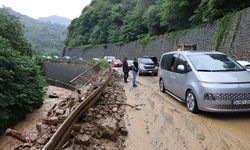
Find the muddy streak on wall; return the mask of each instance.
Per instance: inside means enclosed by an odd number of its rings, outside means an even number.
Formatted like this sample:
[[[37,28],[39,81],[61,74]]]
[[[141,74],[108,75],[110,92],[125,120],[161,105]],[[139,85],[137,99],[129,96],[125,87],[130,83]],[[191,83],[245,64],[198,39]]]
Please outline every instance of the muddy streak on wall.
[[[194,28],[188,30],[182,35],[176,38],[169,39],[164,36],[159,36],[154,39],[143,46],[139,44],[135,41],[120,45],[116,44],[110,44],[106,46],[97,46],[83,50],[79,48],[65,51],[65,55],[82,57],[86,59],[90,59],[96,57],[102,57],[108,55],[112,55],[121,58],[127,56],[130,58],[137,56],[151,55],[159,57],[164,53],[170,51],[176,50],[176,44],[182,43],[197,44],[198,50],[214,50],[215,46],[215,41],[216,33],[218,29],[220,20],[216,20],[215,22],[202,26]],[[232,16],[231,21],[225,33],[219,49],[219,51],[224,52],[232,56],[237,59],[244,60],[250,60],[250,8],[246,8],[248,9],[243,10],[241,15],[239,27],[235,36],[235,40],[231,43],[234,32],[235,25],[237,21],[237,17],[236,14]]]

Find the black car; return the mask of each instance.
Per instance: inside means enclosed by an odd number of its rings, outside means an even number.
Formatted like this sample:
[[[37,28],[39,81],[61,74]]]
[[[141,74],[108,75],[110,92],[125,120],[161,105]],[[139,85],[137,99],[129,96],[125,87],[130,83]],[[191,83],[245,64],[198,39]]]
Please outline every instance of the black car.
[[[159,65],[157,57],[153,56],[143,56],[143,58],[149,58],[153,61],[156,66],[160,66]]]
[[[158,66],[154,64],[155,63],[151,60],[153,59],[147,58],[138,58],[139,68],[139,74],[137,75],[148,74],[152,74],[157,76],[158,72]]]

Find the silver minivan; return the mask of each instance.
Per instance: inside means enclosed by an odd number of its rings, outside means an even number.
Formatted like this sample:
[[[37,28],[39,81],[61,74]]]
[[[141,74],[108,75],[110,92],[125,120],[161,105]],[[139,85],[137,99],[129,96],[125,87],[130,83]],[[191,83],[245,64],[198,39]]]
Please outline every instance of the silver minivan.
[[[185,51],[177,51],[163,54],[160,61],[160,76],[159,83],[161,92],[166,92],[174,97],[178,100],[186,103],[187,108],[190,112],[197,113],[201,110],[202,111],[215,112],[235,112],[250,111],[250,72],[234,60],[228,56],[222,53],[213,51],[209,52]]]

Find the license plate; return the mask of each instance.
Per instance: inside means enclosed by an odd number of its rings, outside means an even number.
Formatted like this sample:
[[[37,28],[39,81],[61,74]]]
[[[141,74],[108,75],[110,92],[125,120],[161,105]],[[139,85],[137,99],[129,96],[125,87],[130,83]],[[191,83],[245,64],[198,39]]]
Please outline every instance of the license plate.
[[[232,104],[237,105],[243,105],[250,104],[250,100],[236,100],[232,102],[234,103]]]

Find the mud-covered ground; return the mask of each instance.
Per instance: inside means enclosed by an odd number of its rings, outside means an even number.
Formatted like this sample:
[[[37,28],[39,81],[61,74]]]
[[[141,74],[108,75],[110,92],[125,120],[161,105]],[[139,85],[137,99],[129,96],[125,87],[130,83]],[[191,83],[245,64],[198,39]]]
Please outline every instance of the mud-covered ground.
[[[107,85],[100,98],[97,102],[86,114],[81,116],[74,126],[70,134],[68,141],[64,144],[63,149],[72,150],[86,149],[91,150],[104,150],[108,149],[117,150],[124,149],[124,141],[128,133],[125,126],[124,120],[124,116],[126,104],[126,99],[125,92],[121,83],[121,76],[115,72],[111,77]],[[45,104],[38,110],[33,113],[28,115],[26,119],[14,128],[21,133],[27,140],[23,143],[11,137],[6,136],[2,136],[0,143],[3,149],[37,149],[41,149],[58,129],[62,123],[77,106],[106,80],[109,74],[101,73],[90,83],[74,92],[69,92],[60,88],[50,86],[48,92],[48,93],[55,92],[62,98],[57,99],[53,99],[53,104],[47,97],[45,100]],[[38,118],[40,119],[33,119]]]
[[[213,113],[209,113],[193,114],[187,111],[186,106],[165,93],[160,93],[158,83],[160,77],[151,76],[139,76],[137,80],[139,82],[137,88],[132,88],[130,83],[124,84],[124,88],[126,92],[127,102],[132,105],[140,105],[141,110],[136,110],[128,108],[127,107],[125,121],[129,134],[125,143],[127,150],[185,150],[189,149],[196,150],[248,150],[250,149],[250,113],[235,113],[231,114]]]
[[[58,87],[53,86],[49,86],[48,88],[48,92],[46,93],[58,93],[56,94],[60,97],[56,99],[54,98],[49,98],[46,94],[46,96],[44,99],[44,103],[41,108],[38,109],[31,113],[26,116],[26,119],[19,123],[13,128],[21,133],[21,134],[26,135],[30,134],[31,133],[37,133],[36,128],[36,123],[41,122],[44,117],[45,117],[47,113],[51,108],[54,104],[58,103],[64,99],[71,94],[71,91],[69,90]],[[11,137],[7,136],[1,136],[0,139],[0,149],[3,150],[8,150],[13,149],[13,147],[17,145],[23,143]]]
[[[167,94],[159,92],[158,83],[159,77],[151,76],[139,76],[137,80],[138,84],[138,88],[132,88],[130,83],[121,83],[121,79],[118,74],[115,79],[110,82],[108,88],[103,94],[99,102],[91,109],[88,114],[82,117],[83,123],[85,127],[80,130],[80,135],[76,134],[76,141],[71,141],[76,145],[71,145],[67,148],[78,149],[108,149],[145,150],[184,150],[188,149],[201,150],[218,150],[250,150],[250,113],[233,113],[229,114],[217,113],[209,113],[193,114],[188,112],[184,104],[179,102]],[[37,120],[41,121],[42,117],[38,117],[46,114],[54,104],[54,100],[49,106],[44,105],[41,109],[37,110],[39,115],[30,114],[25,121],[19,124],[14,128],[24,134],[30,130],[35,130],[35,124]],[[1,149],[9,149],[14,145],[21,143],[10,137],[1,137],[0,142]],[[116,130],[97,130],[101,128],[103,129],[108,126]],[[130,105],[117,105],[126,103]],[[128,130],[128,136],[123,136],[127,134],[126,130]],[[124,117],[124,122],[120,118]],[[137,106],[133,108],[129,106]],[[88,136],[84,135],[86,132]],[[125,144],[123,143],[125,139]]]

